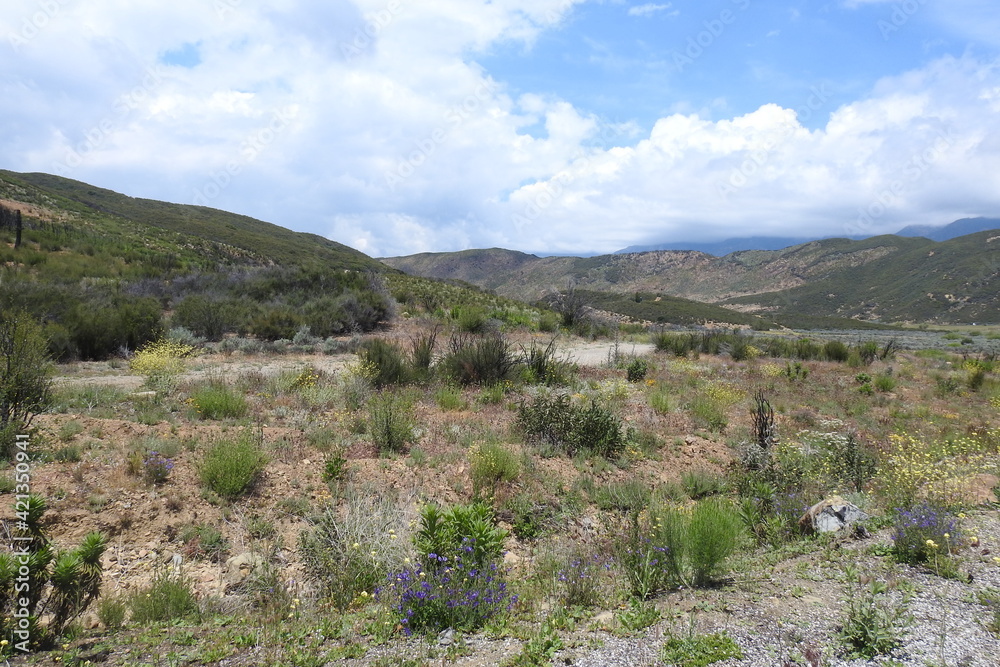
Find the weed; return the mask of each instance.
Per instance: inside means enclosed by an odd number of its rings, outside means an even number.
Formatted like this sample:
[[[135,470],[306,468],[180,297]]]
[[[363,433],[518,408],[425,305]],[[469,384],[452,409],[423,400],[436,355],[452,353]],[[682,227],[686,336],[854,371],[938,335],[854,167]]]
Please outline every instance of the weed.
[[[901,601],[893,601],[888,594],[889,587],[886,583],[873,579],[867,587],[855,578],[854,590],[845,598],[845,610],[844,619],[839,631],[839,636],[845,647],[849,657],[869,659],[889,653],[898,647],[914,619],[908,612],[909,596],[904,596]]]
[[[141,627],[152,623],[200,616],[200,611],[189,580],[181,574],[171,574],[164,569],[154,574],[152,581],[146,588],[136,591],[128,601],[131,622]]]
[[[618,611],[614,616],[624,633],[629,634],[635,633],[645,629],[660,621],[661,614],[654,604],[645,602],[643,599],[633,598],[627,607]]]
[[[252,489],[262,472],[267,462],[267,458],[262,449],[263,436],[260,431],[255,432],[245,431],[238,439],[218,441],[206,452],[199,469],[202,482],[208,489],[224,499],[232,500],[246,493]]]
[[[235,392],[225,384],[218,382],[212,382],[207,385],[198,388],[188,400],[200,419],[212,420],[231,419],[240,419],[247,415],[249,407],[244,396]]]
[[[163,484],[167,481],[174,466],[173,461],[157,451],[153,451],[143,458],[142,465],[143,476],[148,483],[155,485]]]
[[[379,454],[404,452],[406,445],[414,440],[413,404],[407,397],[388,391],[373,394],[368,403],[368,429]]]
[[[717,662],[732,659],[740,659],[744,658],[744,653],[731,637],[726,632],[697,635],[692,631],[684,637],[672,636],[665,642],[660,654],[661,659],[668,665],[673,665],[679,667],[706,667]]]
[[[218,529],[213,526],[201,524],[187,526],[181,530],[179,536],[184,545],[184,554],[190,558],[201,558],[216,562],[222,561],[229,548],[229,543]]]
[[[492,497],[498,485],[515,481],[520,473],[520,466],[517,456],[503,445],[495,443],[485,442],[479,445],[473,445],[469,451],[470,473],[473,489],[473,496],[478,497],[484,495]]]
[[[709,470],[702,468],[694,468],[686,471],[682,473],[681,480],[682,487],[689,498],[696,500],[712,495],[722,493],[725,489],[725,480],[717,474]]]

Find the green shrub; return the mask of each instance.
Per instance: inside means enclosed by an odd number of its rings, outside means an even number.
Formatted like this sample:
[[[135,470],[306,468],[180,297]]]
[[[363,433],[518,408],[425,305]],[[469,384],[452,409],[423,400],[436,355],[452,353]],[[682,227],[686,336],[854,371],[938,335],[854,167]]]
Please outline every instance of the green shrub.
[[[248,403],[243,395],[235,392],[231,387],[219,382],[213,382],[196,389],[189,400],[191,405],[198,414],[199,419],[215,420],[228,419],[240,419],[246,416],[249,409]]]
[[[440,408],[445,411],[458,411],[468,409],[468,402],[464,400],[461,389],[451,386],[446,385],[437,389],[434,395],[435,401]]]
[[[569,384],[575,367],[569,362],[555,359],[555,337],[547,345],[543,347],[534,342],[526,349],[522,347],[522,360],[527,381],[533,384],[543,384],[548,386]]]
[[[407,444],[414,440],[414,422],[412,402],[404,396],[388,391],[374,393],[368,402],[368,430],[377,449],[380,454],[404,452]]]
[[[593,500],[600,510],[613,510],[625,512],[638,512],[648,507],[651,497],[651,492],[647,484],[639,480],[632,479],[622,482],[610,482],[595,489],[593,495]]]
[[[418,531],[414,536],[414,544],[421,559],[428,568],[437,568],[436,562],[446,562],[460,557],[467,565],[484,566],[500,561],[507,532],[495,525],[492,510],[484,504],[475,503],[471,505],[455,505],[445,511],[433,504],[425,505],[421,511]],[[436,555],[437,559],[431,559],[430,555]]]
[[[701,635],[691,634],[681,637],[673,636],[668,638],[661,650],[660,657],[668,665],[679,667],[706,667],[715,663],[731,659],[742,660],[745,654],[728,634],[723,632]]]
[[[724,432],[729,422],[723,409],[717,402],[706,396],[697,396],[689,403],[689,410],[696,423],[696,424],[713,432]]]
[[[696,500],[712,495],[718,494],[723,492],[725,488],[725,480],[717,474],[709,470],[702,468],[694,468],[686,471],[682,473],[681,480],[682,487],[689,498]]]
[[[651,408],[660,415],[667,415],[672,411],[671,394],[669,389],[662,386],[658,386],[647,394],[647,400]]]
[[[48,358],[47,343],[40,327],[33,319],[24,313],[0,311],[0,358],[4,359],[0,366],[0,459],[12,459],[15,453],[16,435],[24,433],[35,415],[44,411],[51,403],[51,368]]]
[[[470,470],[474,496],[478,497],[483,494],[492,495],[498,485],[511,482],[517,479],[520,473],[520,466],[517,456],[502,444],[485,442],[474,446],[469,450]]]
[[[263,450],[263,434],[258,430],[256,433],[244,432],[237,440],[220,440],[207,450],[201,464],[199,470],[202,483],[210,490],[225,499],[233,500],[251,490],[261,474],[267,462],[267,458]]]
[[[698,503],[691,514],[686,533],[688,542],[686,550],[693,586],[707,586],[712,584],[723,569],[727,560],[738,547],[742,536],[742,526],[738,515],[729,502],[720,498],[709,498]]]
[[[454,335],[450,340],[448,353],[441,362],[441,367],[447,376],[463,385],[474,384],[484,386],[495,385],[515,378],[519,363],[506,339],[499,332],[476,337],[465,335]]]
[[[141,627],[157,622],[163,622],[200,616],[200,611],[189,580],[180,574],[173,574],[161,569],[154,576],[151,582],[146,588],[137,590],[128,602],[131,623]]]
[[[626,376],[628,381],[634,383],[640,382],[644,380],[648,371],[648,363],[646,360],[639,358],[635,358],[630,361],[626,367]]]
[[[837,362],[847,362],[850,352],[849,348],[842,342],[838,341],[827,341],[823,347],[823,355],[827,360]]]
[[[896,387],[896,381],[893,376],[886,374],[881,374],[876,377],[874,381],[874,387],[878,392],[887,393],[892,392]]]
[[[403,384],[411,380],[412,374],[402,350],[395,344],[385,340],[376,338],[368,341],[363,345],[359,353],[363,365],[371,370],[370,380],[376,388],[383,388],[390,385]]]
[[[119,629],[123,626],[128,609],[128,603],[125,597],[119,594],[109,597],[106,596],[99,599],[97,603],[97,616],[99,621],[109,630],[115,630]]]
[[[229,549],[229,542],[216,527],[205,524],[187,525],[180,531],[179,538],[184,544],[184,552],[188,557],[205,559],[215,562],[221,562]]]
[[[327,483],[335,482],[343,480],[347,474],[347,459],[343,451],[336,450],[327,454],[324,460],[322,475],[323,481]]]
[[[313,521],[310,529],[302,533],[300,540],[301,554],[308,570],[320,583],[325,593],[336,607],[345,608],[355,601],[363,592],[372,593],[387,580],[389,573],[403,566],[409,549],[407,517],[395,498],[371,489],[351,491],[345,501],[346,511],[329,508]]]
[[[576,405],[564,392],[538,393],[530,402],[524,402],[518,407],[517,426],[529,441],[557,448],[571,455],[578,453],[594,454],[609,458],[619,455],[624,449],[628,436],[619,418],[595,401],[586,406]]]

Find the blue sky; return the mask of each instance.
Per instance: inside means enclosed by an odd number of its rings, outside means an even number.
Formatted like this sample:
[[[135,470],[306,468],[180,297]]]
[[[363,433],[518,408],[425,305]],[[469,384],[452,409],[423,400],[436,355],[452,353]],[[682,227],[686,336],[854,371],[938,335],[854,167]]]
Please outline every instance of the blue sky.
[[[799,237],[893,232],[908,224],[944,224],[964,216],[1000,216],[1000,15],[987,0],[901,0],[633,2],[622,0],[279,0],[262,5],[245,0],[175,0],[170,3],[114,1],[8,0],[0,10],[0,94],[18,103],[0,106],[0,168],[55,173],[136,196],[219,207],[332,238],[377,256],[497,246],[546,253],[605,253],[630,245],[768,235]]]

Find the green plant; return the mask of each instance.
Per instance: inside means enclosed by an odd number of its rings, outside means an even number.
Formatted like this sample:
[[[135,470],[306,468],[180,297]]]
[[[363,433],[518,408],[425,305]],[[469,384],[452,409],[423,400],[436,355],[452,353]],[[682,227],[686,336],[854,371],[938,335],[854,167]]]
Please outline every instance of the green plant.
[[[523,402],[518,408],[516,425],[529,441],[560,449],[571,455],[581,452],[599,455],[608,458],[616,456],[624,450],[628,436],[620,420],[611,412],[594,401],[586,406],[575,404],[566,394],[559,392],[538,392],[530,402]]]
[[[648,362],[644,359],[636,358],[631,360],[626,367],[626,376],[628,381],[634,383],[640,382],[644,380],[648,372]]]
[[[913,622],[913,617],[908,612],[910,597],[906,595],[898,602],[891,599],[888,594],[889,588],[885,582],[872,580],[867,587],[855,579],[854,589],[845,599],[844,619],[839,631],[839,636],[845,647],[849,657],[869,659],[889,653],[900,645],[904,636]]]
[[[173,461],[157,451],[151,451],[142,461],[142,467],[143,475],[148,483],[156,485],[166,483],[174,466]]]
[[[0,553],[0,636],[15,638],[15,646],[22,646],[25,650],[47,646],[56,638],[98,598],[103,573],[101,559],[106,547],[106,538],[100,533],[88,533],[77,548],[63,551],[54,549],[42,527],[46,504],[40,496],[29,495],[15,503],[15,514],[17,518],[16,552]]]
[[[72,420],[61,425],[58,431],[58,439],[63,442],[68,442],[85,430],[83,426],[78,420]]]
[[[322,476],[323,481],[327,483],[343,480],[347,472],[347,459],[343,451],[337,450],[327,454],[324,460]]]
[[[439,364],[445,374],[453,380],[463,385],[473,384],[487,386],[502,383],[515,377],[519,362],[515,356],[509,343],[500,333],[490,333],[480,336],[454,334],[449,341],[449,351]]]
[[[723,409],[717,402],[706,396],[696,396],[690,401],[689,408],[692,416],[699,425],[713,432],[723,433],[728,425],[728,420]]]
[[[445,411],[458,411],[468,409],[468,402],[464,400],[461,389],[454,387],[445,385],[440,387],[436,390],[434,395],[435,401],[440,408]]]
[[[380,389],[390,385],[403,384],[409,381],[413,375],[402,350],[395,344],[380,338],[375,338],[365,342],[359,351],[359,355],[364,366],[371,369],[370,380],[375,387]]]
[[[639,480],[632,479],[622,482],[610,482],[595,489],[593,495],[593,500],[600,510],[614,510],[626,512],[633,511],[637,512],[646,508],[650,504],[651,493],[647,484]]]
[[[267,458],[263,450],[263,433],[259,431],[245,431],[236,439],[226,439],[218,441],[208,449],[198,469],[203,484],[210,490],[225,499],[231,500],[235,499],[251,490],[262,473],[267,462]]]
[[[339,608],[346,608],[364,593],[370,594],[387,581],[389,574],[404,566],[408,552],[407,532],[410,528],[405,513],[395,498],[372,489],[351,489],[345,498],[346,511],[342,513],[331,507],[318,516],[310,520],[311,528],[300,536],[300,546],[304,561],[309,571],[320,583],[331,602]]]
[[[681,478],[681,485],[688,497],[694,500],[721,493],[725,490],[725,480],[717,474],[704,468],[694,468],[683,472]]]
[[[715,663],[730,659],[740,659],[744,658],[744,653],[731,637],[726,632],[697,635],[692,632],[683,637],[671,636],[665,643],[661,651],[660,657],[666,664],[681,667],[706,667]]]
[[[738,548],[742,535],[742,526],[738,515],[728,501],[714,496],[700,502],[694,507],[687,525],[686,533],[688,542],[685,550],[691,573],[691,582],[696,586],[707,586],[712,584],[723,569],[728,558]]]
[[[368,429],[379,454],[404,452],[406,445],[414,440],[413,405],[407,397],[390,391],[382,391],[374,394],[368,401]]]
[[[34,416],[44,411],[51,403],[51,368],[48,357],[47,342],[40,326],[27,314],[20,312],[0,311],[0,459],[8,460],[14,458],[16,435],[25,433]]]
[[[131,623],[141,627],[156,622],[161,622],[200,616],[200,611],[189,580],[181,574],[174,574],[162,569],[155,573],[151,582],[147,587],[137,590],[128,601]]]
[[[542,667],[553,664],[557,652],[563,649],[564,645],[550,619],[546,619],[540,625],[538,631],[526,640],[520,653],[503,663],[503,667]]]
[[[893,376],[886,374],[879,374],[874,381],[874,389],[879,392],[884,393],[892,392],[896,386],[896,380]]]
[[[497,443],[486,442],[474,446],[469,449],[470,473],[474,496],[479,497],[484,494],[491,497],[498,485],[515,481],[520,473],[520,466],[517,456],[503,445]]]
[[[627,633],[635,633],[653,625],[661,619],[661,614],[655,605],[638,598],[633,598],[625,609],[619,610],[614,616],[623,630]]]
[[[201,419],[215,420],[228,419],[240,419],[247,415],[249,407],[244,396],[235,392],[232,388],[220,382],[212,382],[196,389],[188,401]]]
[[[97,616],[99,621],[109,630],[117,630],[123,626],[128,609],[128,603],[126,598],[122,594],[117,594],[110,597],[106,596],[99,599],[97,603]]]
[[[522,361],[526,378],[529,383],[536,384],[542,384],[550,386],[568,384],[575,367],[569,362],[556,359],[555,354],[555,344],[556,340],[554,336],[546,346],[540,346],[534,341],[528,349],[522,348]]]
[[[187,525],[180,531],[179,538],[184,544],[184,554],[190,558],[202,558],[216,562],[222,561],[229,548],[229,542],[216,527],[205,524]]]

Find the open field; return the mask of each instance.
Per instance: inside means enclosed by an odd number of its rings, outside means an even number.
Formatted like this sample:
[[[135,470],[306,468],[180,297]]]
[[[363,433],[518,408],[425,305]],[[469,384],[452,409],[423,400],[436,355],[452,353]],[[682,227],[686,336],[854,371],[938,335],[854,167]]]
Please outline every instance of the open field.
[[[31,486],[49,505],[40,525],[58,548],[72,548],[93,530],[107,536],[100,598],[48,648],[11,664],[96,665],[697,665],[843,665],[997,665],[1000,652],[1000,386],[987,334],[969,343],[925,332],[809,334],[819,351],[811,357],[770,357],[761,337],[738,351],[728,339],[716,351],[667,352],[679,340],[642,335],[638,341],[596,341],[517,330],[463,336],[416,318],[345,343],[331,355],[299,347],[285,354],[179,350],[144,366],[135,359],[60,365],[51,410],[37,417],[31,440]],[[797,522],[807,507],[838,494],[871,516],[857,526],[824,535],[804,535]],[[13,520],[14,474],[5,470],[0,499],[6,522]],[[903,344],[882,354],[890,337]]]

